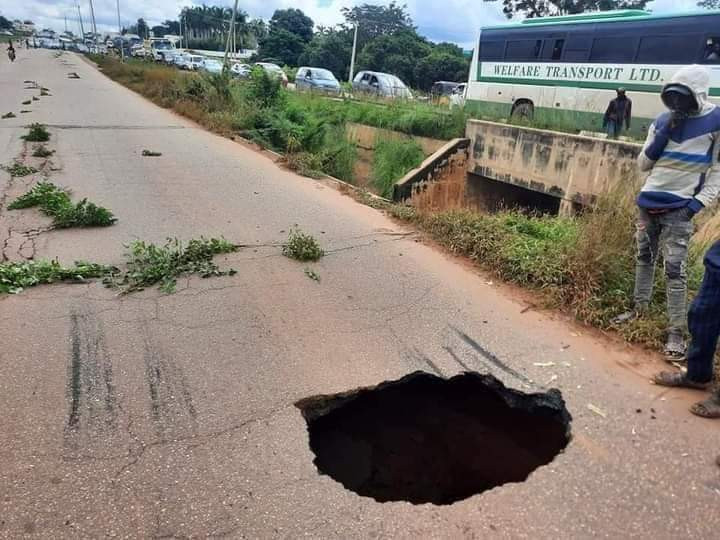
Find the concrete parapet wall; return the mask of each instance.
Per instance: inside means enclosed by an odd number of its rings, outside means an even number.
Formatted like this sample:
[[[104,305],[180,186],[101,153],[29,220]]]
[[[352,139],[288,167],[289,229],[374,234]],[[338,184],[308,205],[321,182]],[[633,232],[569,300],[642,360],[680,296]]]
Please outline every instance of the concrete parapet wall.
[[[402,178],[396,182],[393,192],[393,201],[400,201],[410,198],[413,194],[423,190],[426,184],[446,179],[447,175],[462,165],[463,173],[467,157],[467,151],[470,141],[464,138],[458,138],[447,142],[422,162],[420,166],[410,171]]]
[[[584,205],[592,203],[596,196],[606,191],[617,181],[639,183],[639,173],[636,163],[636,159],[641,149],[641,144],[602,139],[477,120],[468,120],[466,135],[471,141],[468,162],[468,172],[551,195],[565,201]]]

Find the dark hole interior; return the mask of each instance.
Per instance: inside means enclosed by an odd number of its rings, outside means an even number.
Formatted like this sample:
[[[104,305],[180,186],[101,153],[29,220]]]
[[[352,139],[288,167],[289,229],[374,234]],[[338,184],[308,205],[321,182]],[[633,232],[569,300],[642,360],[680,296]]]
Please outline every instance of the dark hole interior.
[[[316,457],[314,462],[320,472],[331,477],[353,492],[382,502],[403,501],[414,503],[450,504],[506,483],[524,481],[533,470],[548,463],[567,446],[570,439],[570,416],[559,391],[551,389],[548,393],[526,394],[507,388],[493,376],[467,373],[446,379],[418,371],[397,381],[384,383],[376,387],[336,395],[307,398],[297,403],[307,421],[310,446]]]

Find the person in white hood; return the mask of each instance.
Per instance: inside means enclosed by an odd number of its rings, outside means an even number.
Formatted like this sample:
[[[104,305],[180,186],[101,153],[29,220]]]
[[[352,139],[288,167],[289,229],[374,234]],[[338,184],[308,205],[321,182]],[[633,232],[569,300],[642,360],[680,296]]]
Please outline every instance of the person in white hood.
[[[617,317],[616,322],[621,323],[646,313],[652,295],[655,269],[660,253],[663,259],[667,286],[667,310],[669,322],[665,352],[672,359],[684,358],[687,303],[687,277],[686,268],[689,242],[693,231],[692,218],[715,200],[720,190],[720,165],[717,160],[720,147],[720,110],[708,101],[710,77],[708,71],[702,66],[692,65],[680,69],[662,90],[661,97],[668,111],[660,115],[650,127],[645,145],[638,159],[640,170],[649,173],[637,199],[639,209],[636,227],[637,254],[634,299],[634,309]]]

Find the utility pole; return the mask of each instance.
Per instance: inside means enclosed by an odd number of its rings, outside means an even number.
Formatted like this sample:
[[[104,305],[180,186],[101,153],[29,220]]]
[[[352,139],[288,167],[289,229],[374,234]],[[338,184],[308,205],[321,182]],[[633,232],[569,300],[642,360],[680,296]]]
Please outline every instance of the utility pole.
[[[122,32],[120,12],[120,7],[119,0],[116,0],[117,13],[118,25],[118,30],[120,38],[121,60],[122,61],[124,61],[124,41],[122,36]]]
[[[232,14],[232,18],[230,24],[230,28],[227,39],[225,52],[223,66],[223,73],[228,69],[228,57],[231,37],[234,33],[235,25],[235,21],[237,10],[238,4],[238,0],[235,0]]]
[[[84,33],[84,29],[80,7],[79,3],[78,2],[77,6],[79,21],[80,26],[81,38],[84,45],[84,38],[85,40]]]
[[[64,16],[64,22],[65,32],[66,34],[68,30],[67,23],[67,15]]]
[[[356,51],[357,47],[358,29],[358,25],[356,21],[354,28],[354,33],[353,44],[352,48],[351,59],[348,83],[352,84],[354,76],[355,63]]]
[[[91,13],[92,28],[93,34],[93,42],[96,43],[97,37],[97,29],[95,15],[94,13],[93,0],[89,0],[90,9]]]

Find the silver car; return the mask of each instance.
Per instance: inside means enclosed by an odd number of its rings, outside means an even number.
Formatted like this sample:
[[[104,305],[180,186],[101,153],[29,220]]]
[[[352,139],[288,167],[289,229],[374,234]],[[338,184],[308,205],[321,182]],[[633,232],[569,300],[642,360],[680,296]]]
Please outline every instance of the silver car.
[[[297,72],[295,80],[296,89],[306,91],[323,93],[337,95],[341,94],[341,88],[340,84],[333,74],[333,73],[326,69],[313,67],[300,67]]]
[[[353,92],[367,94],[385,98],[398,99],[413,99],[413,95],[406,85],[397,77],[386,73],[370,71],[361,71],[355,77],[353,81]]]

